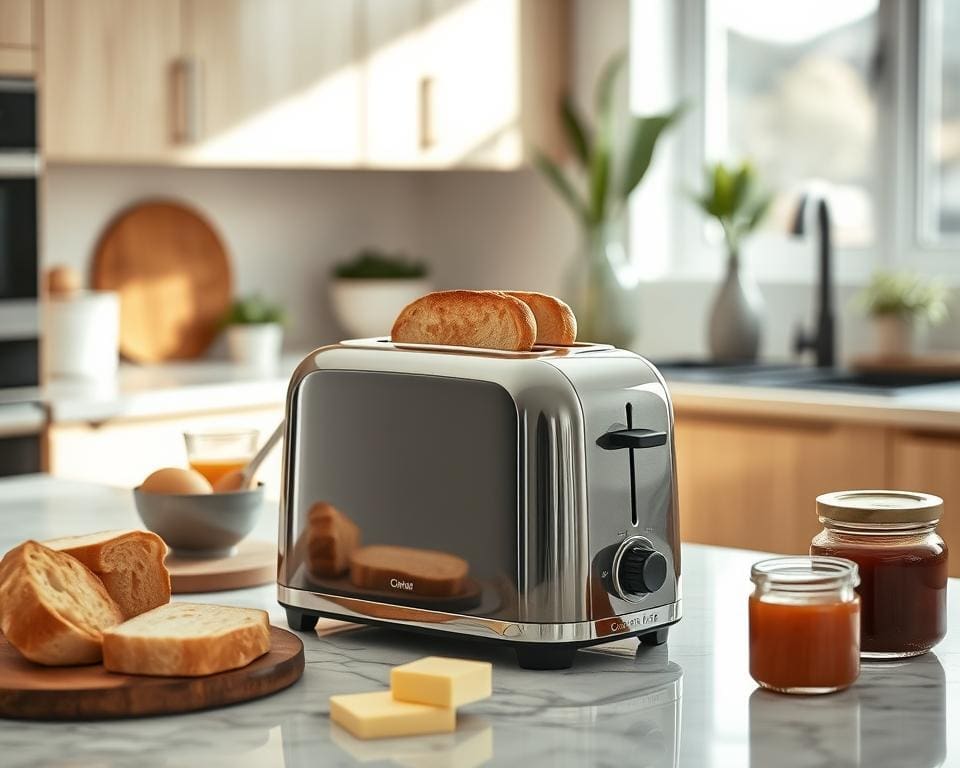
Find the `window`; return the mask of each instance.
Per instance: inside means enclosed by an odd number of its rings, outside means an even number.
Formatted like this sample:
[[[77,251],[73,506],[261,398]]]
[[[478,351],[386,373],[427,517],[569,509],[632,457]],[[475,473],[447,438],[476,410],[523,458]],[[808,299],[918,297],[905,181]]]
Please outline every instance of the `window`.
[[[632,38],[632,58],[656,34],[671,34],[675,42],[673,102],[686,98],[694,107],[676,134],[676,151],[667,165],[674,173],[669,188],[682,193],[675,197],[669,264],[658,275],[713,279],[723,265],[702,214],[684,201],[682,191],[700,189],[705,162],[750,160],[777,197],[766,228],[747,244],[746,256],[761,280],[810,282],[816,272],[810,245],[790,236],[788,230],[800,194],[813,188],[828,199],[834,221],[837,282],[862,284],[876,267],[911,268],[960,279],[960,44],[960,0],[806,0],[800,4],[762,0],[671,0],[672,25],[646,31],[647,39]],[[652,0],[633,0],[632,11],[646,16],[636,28],[650,27]],[[640,59],[644,67],[633,71],[642,91],[653,69]]]
[[[713,0],[708,7],[706,107],[707,111],[706,154],[708,159],[750,158],[764,181],[778,194],[776,208],[783,216],[807,187],[817,184],[830,201],[838,246],[869,246],[874,239],[874,191],[877,181],[877,92],[879,44],[876,0],[807,0],[802,3],[779,3],[760,0]]]
[[[920,242],[927,245],[960,244],[960,45],[960,0],[926,0],[923,13],[921,53],[921,82],[922,90],[919,133],[921,158],[920,213]]]

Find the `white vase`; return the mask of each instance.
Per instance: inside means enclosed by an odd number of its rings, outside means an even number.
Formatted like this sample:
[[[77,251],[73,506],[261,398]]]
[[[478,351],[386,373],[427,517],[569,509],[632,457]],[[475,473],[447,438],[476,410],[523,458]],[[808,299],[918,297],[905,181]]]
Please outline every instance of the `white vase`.
[[[230,325],[227,329],[227,342],[231,358],[236,363],[248,368],[268,372],[278,368],[282,349],[283,327],[278,323],[259,323],[257,324],[240,324]]]
[[[910,355],[913,351],[914,345],[914,324],[911,317],[895,314],[872,316],[872,325],[874,340],[874,351],[878,356],[889,357],[902,357]]]
[[[411,279],[401,278],[370,279],[364,278],[333,278],[330,284],[330,297],[337,320],[349,337],[362,338],[388,336],[396,317],[405,306],[431,290],[430,282],[422,278]]]
[[[755,281],[748,275],[741,274],[739,254],[734,253],[728,257],[727,274],[716,295],[710,314],[708,334],[708,341],[712,359],[721,362],[752,362],[757,359],[761,340],[763,301]]]

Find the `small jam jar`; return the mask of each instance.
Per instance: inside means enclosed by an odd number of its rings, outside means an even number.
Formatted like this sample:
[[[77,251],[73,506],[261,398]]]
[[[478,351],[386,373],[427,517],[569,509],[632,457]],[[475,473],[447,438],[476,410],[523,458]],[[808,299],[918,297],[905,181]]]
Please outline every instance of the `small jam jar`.
[[[861,653],[864,658],[878,659],[914,656],[927,652],[946,635],[946,597],[948,577],[948,555],[946,545],[935,530],[943,509],[942,498],[924,493],[872,490],[831,493],[817,497],[817,512],[824,529],[811,541],[810,554],[848,558],[859,565],[861,582],[858,591],[861,598]]]
[[[762,686],[778,692],[798,694],[823,694],[845,689],[856,681],[860,670],[860,601],[855,591],[858,581],[858,566],[850,560],[831,557],[783,557],[765,560],[754,564],[750,576],[756,588],[749,601],[750,675]]]

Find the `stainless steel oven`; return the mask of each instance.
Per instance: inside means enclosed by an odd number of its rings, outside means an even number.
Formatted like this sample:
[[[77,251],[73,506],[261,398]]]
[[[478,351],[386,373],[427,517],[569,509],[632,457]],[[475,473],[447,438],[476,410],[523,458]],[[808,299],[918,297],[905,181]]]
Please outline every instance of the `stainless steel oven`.
[[[35,402],[36,392],[32,390],[39,382],[38,231],[38,178],[40,164],[37,151],[36,94],[34,81],[27,79],[0,79],[0,475],[40,470],[40,437],[42,418],[38,422],[39,405]]]

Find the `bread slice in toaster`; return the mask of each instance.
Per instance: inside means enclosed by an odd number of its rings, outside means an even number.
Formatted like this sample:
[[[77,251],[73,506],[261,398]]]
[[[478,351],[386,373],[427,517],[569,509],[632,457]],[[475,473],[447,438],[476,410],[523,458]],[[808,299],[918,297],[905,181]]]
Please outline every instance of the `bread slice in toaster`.
[[[352,556],[350,566],[350,580],[356,587],[435,597],[451,597],[463,593],[469,566],[466,560],[441,551],[385,545],[361,547]]]
[[[392,328],[391,341],[398,342],[460,346],[513,351],[530,351],[538,336],[535,315],[528,305],[519,299],[501,292],[455,290],[431,293],[419,298],[401,310]]]
[[[576,318],[572,310],[566,303],[555,297],[547,294],[532,292],[508,291],[507,294],[519,299],[529,306],[535,316],[537,329],[536,344],[545,345],[571,345],[575,343],[577,336],[577,323]]]
[[[307,564],[310,574],[321,577],[335,577],[345,574],[349,568],[351,556],[360,543],[361,531],[351,519],[331,504],[322,501],[316,503],[310,508],[307,518]]]

